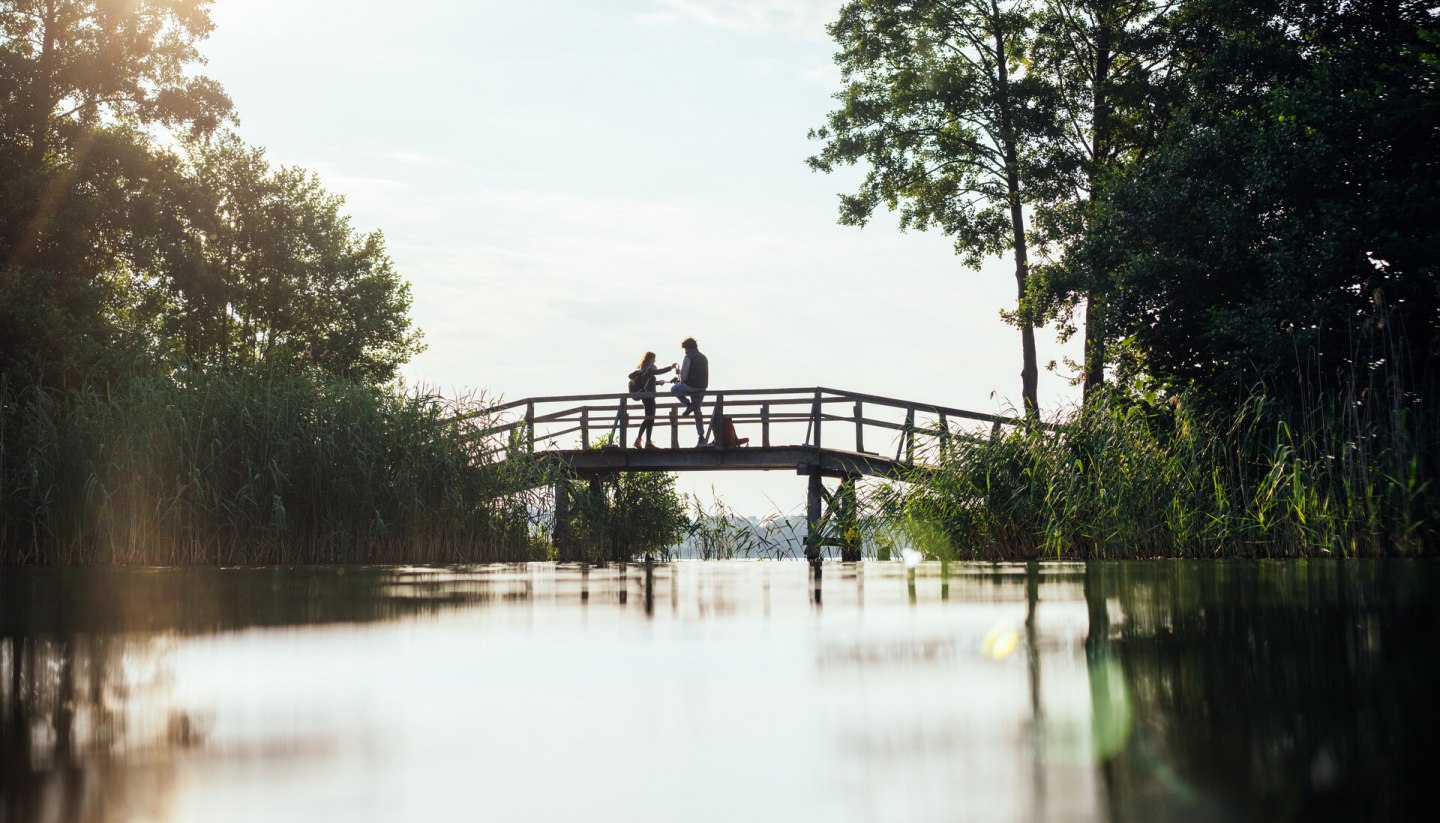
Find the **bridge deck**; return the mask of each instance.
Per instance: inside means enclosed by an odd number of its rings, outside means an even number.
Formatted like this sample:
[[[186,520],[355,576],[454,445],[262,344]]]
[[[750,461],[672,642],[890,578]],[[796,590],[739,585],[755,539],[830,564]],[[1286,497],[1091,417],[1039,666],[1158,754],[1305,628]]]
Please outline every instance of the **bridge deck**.
[[[553,461],[571,469],[581,476],[639,471],[757,471],[790,470],[799,474],[838,478],[866,475],[901,480],[907,465],[873,452],[858,452],[801,445],[788,446],[720,448],[712,447],[670,449],[624,449],[617,447],[541,451],[534,454],[537,459]]]

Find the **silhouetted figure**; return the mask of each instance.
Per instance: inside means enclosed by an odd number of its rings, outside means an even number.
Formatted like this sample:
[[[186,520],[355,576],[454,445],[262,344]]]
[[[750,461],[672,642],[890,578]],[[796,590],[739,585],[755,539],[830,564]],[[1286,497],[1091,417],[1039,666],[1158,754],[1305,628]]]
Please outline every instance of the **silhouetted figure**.
[[[661,368],[657,368],[655,363],[656,357],[655,353],[646,351],[637,368],[630,375],[630,390],[632,394],[638,394],[645,410],[644,418],[641,424],[634,445],[635,449],[641,448],[643,438],[645,448],[656,448],[653,442],[653,432],[656,410],[656,400],[654,396],[656,389],[656,376],[676,370],[676,364]]]
[[[705,445],[704,419],[701,405],[704,391],[708,386],[708,358],[698,350],[697,343],[693,337],[687,337],[681,343],[685,356],[680,367],[680,381],[671,388],[685,409],[681,416],[694,415],[698,439],[697,446]]]

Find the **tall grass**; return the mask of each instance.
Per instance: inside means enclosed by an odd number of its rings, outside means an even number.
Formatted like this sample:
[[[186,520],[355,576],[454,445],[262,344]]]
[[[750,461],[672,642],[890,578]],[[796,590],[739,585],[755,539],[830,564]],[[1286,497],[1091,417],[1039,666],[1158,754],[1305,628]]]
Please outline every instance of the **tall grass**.
[[[322,381],[302,376],[271,378],[230,376],[201,378],[186,386],[167,379],[137,379],[113,388],[90,387],[61,396],[35,388],[0,387],[0,564],[122,563],[137,564],[498,561],[529,559],[533,550],[533,489],[544,485],[536,466],[528,460],[485,461],[476,457],[469,441],[475,422],[455,422],[454,412],[475,407],[474,400],[449,401],[418,391],[403,393],[343,380]]]
[[[1021,430],[988,440],[953,438],[948,447],[927,456],[932,468],[915,470],[911,485],[888,488],[881,501],[894,519],[916,530],[939,536],[963,558],[1075,558],[1417,555],[1434,551],[1440,534],[1440,487],[1436,483],[1440,450],[1440,421],[1425,405],[1412,400],[1369,404],[1366,395],[1348,394],[1335,402],[1315,401],[1297,414],[1284,414],[1259,393],[1230,412],[1200,411],[1183,397],[1163,405],[1107,400],[1075,414],[1055,431]]]

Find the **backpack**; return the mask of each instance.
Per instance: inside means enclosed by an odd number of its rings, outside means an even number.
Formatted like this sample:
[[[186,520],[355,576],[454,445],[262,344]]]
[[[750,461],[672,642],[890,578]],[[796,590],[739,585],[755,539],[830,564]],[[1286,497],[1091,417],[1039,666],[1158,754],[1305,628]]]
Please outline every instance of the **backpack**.
[[[642,370],[634,370],[628,376],[628,393],[633,394],[641,392],[643,388],[642,377]]]
[[[723,422],[721,431],[725,448],[735,448],[748,445],[750,438],[742,438],[738,436],[734,422],[732,417],[726,416],[721,418]]]

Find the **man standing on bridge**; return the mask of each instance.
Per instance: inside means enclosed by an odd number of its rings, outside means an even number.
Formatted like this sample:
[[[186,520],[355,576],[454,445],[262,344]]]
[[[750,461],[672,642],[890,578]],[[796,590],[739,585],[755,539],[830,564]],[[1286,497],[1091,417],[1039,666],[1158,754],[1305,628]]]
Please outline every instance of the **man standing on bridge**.
[[[681,416],[694,414],[697,433],[699,437],[697,447],[705,445],[704,419],[701,409],[701,403],[704,391],[708,386],[708,358],[698,350],[697,343],[693,337],[687,337],[680,343],[685,352],[680,371],[680,381],[672,386],[672,390],[678,397],[679,402],[686,409]]]

